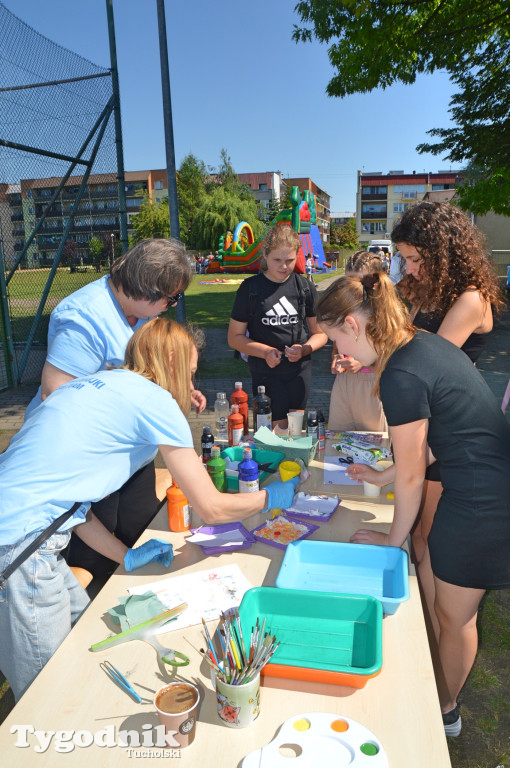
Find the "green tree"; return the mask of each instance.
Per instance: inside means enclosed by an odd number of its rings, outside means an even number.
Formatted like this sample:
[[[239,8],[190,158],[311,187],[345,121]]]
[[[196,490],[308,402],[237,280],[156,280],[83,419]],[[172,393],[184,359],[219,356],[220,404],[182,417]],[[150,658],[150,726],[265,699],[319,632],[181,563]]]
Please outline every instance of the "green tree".
[[[348,220],[345,224],[335,225],[331,225],[330,236],[330,240],[331,244],[340,247],[350,248],[354,249],[359,247],[359,242],[358,235],[356,231],[356,220],[353,218]]]
[[[257,217],[257,203],[251,195],[248,199],[241,198],[232,191],[221,186],[217,186],[205,197],[202,205],[198,211],[193,222],[191,237],[195,249],[217,249],[220,237],[228,230],[233,231],[239,222],[244,221],[250,224],[257,239],[263,232],[264,227]]]
[[[131,239],[133,244],[145,238],[168,238],[170,234],[169,209],[168,198],[164,198],[159,202],[154,201],[145,191],[138,213],[132,216],[130,224],[134,231]]]
[[[206,193],[205,188],[206,180],[209,174],[204,162],[200,160],[190,153],[183,160],[177,174],[177,184],[179,207],[180,234],[182,241],[190,247],[194,247],[191,237],[193,221],[204,199]]]
[[[100,272],[101,268],[101,256],[103,252],[105,246],[103,241],[97,237],[93,236],[90,240],[88,245],[91,256],[97,272]]]
[[[446,70],[461,90],[452,99],[450,107],[456,128],[431,130],[443,141],[433,145],[423,144],[417,149],[446,155],[452,162],[471,162],[483,171],[479,179],[461,186],[460,203],[480,212],[491,209],[508,213],[508,209],[501,201],[509,198],[510,157],[509,142],[510,112],[508,51],[510,36],[510,16],[507,0],[409,0],[343,0],[300,0],[296,7],[303,26],[295,26],[293,36],[296,41],[310,41],[314,38],[329,45],[328,52],[335,74],[327,86],[327,94],[339,97],[397,83],[413,84],[418,74]]]

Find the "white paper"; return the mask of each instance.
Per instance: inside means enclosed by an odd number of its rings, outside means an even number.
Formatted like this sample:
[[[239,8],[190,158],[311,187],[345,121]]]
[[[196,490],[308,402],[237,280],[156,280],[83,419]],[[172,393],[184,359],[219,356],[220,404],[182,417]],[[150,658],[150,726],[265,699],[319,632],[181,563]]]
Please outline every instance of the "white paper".
[[[339,462],[339,458],[337,454],[336,456],[328,456],[324,458],[324,484],[345,485],[358,485],[357,479],[352,479],[345,473],[349,465]]]
[[[174,620],[161,627],[155,634],[160,634],[202,623],[202,618],[207,621],[219,618],[219,614],[239,605],[245,592],[252,587],[236,563],[214,569],[196,572],[181,576],[169,576],[159,581],[129,588],[129,595],[142,594],[147,591],[153,591],[168,610],[184,602],[189,606]]]
[[[185,541],[199,544],[203,547],[228,546],[231,546],[246,542],[246,536],[239,530],[233,530],[216,533],[203,533],[200,531],[187,538]]]

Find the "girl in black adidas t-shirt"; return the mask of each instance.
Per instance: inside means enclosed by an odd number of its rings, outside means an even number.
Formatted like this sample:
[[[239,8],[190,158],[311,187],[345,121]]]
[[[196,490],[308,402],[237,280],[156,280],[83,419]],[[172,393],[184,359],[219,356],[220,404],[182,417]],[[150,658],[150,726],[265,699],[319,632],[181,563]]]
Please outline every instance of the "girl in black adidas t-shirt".
[[[320,348],[327,342],[327,337],[318,327],[314,309],[317,289],[304,278],[293,271],[301,244],[298,234],[286,223],[270,228],[264,240],[261,273],[244,281],[238,289],[231,316],[228,333],[228,342],[231,347],[247,355],[252,378],[252,389],[255,396],[259,385],[264,385],[272,405],[273,426],[287,427],[287,412],[305,409],[311,382],[311,353]]]

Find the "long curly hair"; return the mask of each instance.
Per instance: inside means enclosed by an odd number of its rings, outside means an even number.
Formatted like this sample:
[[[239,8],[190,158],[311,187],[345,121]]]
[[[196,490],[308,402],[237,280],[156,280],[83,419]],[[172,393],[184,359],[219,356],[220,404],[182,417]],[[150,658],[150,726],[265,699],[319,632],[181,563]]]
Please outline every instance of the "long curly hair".
[[[487,247],[483,233],[471,223],[470,218],[456,206],[446,202],[442,203],[423,201],[407,208],[392,230],[391,237],[395,244],[404,243],[415,247],[423,260],[420,267],[420,281],[415,280],[412,275],[406,275],[398,284],[398,289],[405,300],[428,311],[445,314],[465,290],[478,290],[483,298],[498,312],[504,304],[497,277],[489,260]]]

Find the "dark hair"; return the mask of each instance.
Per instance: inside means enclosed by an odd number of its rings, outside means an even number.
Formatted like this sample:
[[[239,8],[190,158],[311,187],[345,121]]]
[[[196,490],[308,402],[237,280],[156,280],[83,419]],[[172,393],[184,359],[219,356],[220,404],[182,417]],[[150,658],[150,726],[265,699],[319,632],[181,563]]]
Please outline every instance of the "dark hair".
[[[191,281],[192,275],[190,258],[183,244],[175,239],[143,239],[114,261],[110,271],[111,280],[116,288],[121,287],[125,295],[136,300],[147,300],[155,303],[164,297],[171,296],[186,289]]]
[[[354,313],[364,315],[367,319],[366,334],[377,352],[376,375],[374,393],[378,393],[380,377],[391,355],[413,337],[416,331],[409,318],[407,310],[397,295],[391,281],[384,272],[367,273],[360,277],[342,276],[320,295],[315,308],[318,323],[334,327],[343,325],[346,316]]]
[[[483,234],[459,208],[448,202],[442,203],[423,201],[408,207],[393,228],[391,238],[397,244],[404,243],[415,247],[423,260],[420,269],[420,281],[415,280],[410,274],[406,276],[397,284],[401,295],[412,304],[420,305],[426,310],[432,309],[445,314],[461,294],[470,289],[480,291],[481,296],[497,310],[503,307],[502,295],[497,278],[488,258],[487,247]]]

